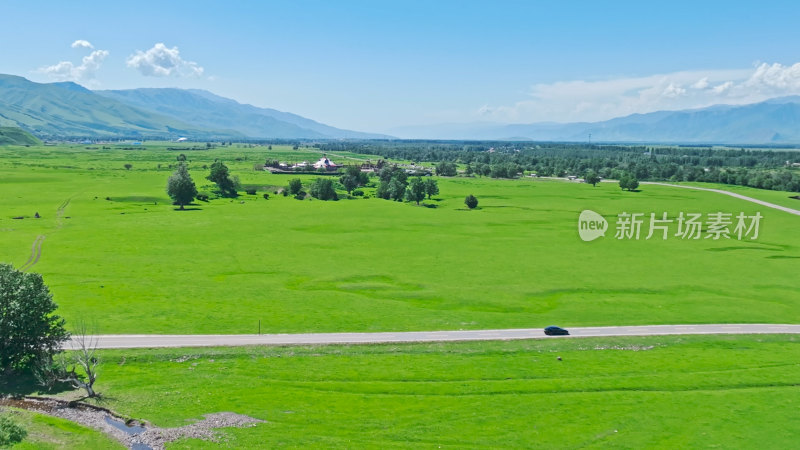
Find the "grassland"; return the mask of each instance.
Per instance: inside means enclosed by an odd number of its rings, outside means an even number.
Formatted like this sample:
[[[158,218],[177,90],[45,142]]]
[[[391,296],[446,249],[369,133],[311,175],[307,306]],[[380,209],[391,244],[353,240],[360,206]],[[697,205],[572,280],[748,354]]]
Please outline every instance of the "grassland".
[[[402,345],[136,350],[103,351],[103,373],[97,387],[108,396],[102,405],[161,426],[179,426],[210,412],[231,411],[267,420],[254,428],[225,430],[229,446],[241,448],[307,447],[364,448],[432,447],[455,448],[495,447],[620,448],[793,448],[800,437],[800,425],[794,419],[800,399],[800,343],[795,336],[711,336],[593,339]],[[191,440],[179,442],[174,448],[202,448],[214,446]]]
[[[11,415],[15,422],[25,428],[27,435],[25,439],[11,448],[17,450],[27,450],[88,449],[120,449],[125,448],[112,439],[99,432],[59,418],[18,409],[12,409],[4,412]]]
[[[100,333],[254,333],[261,319],[263,332],[354,331],[533,327],[555,323],[567,326],[590,325],[740,322],[797,322],[800,318],[800,296],[792,282],[800,268],[798,217],[718,194],[644,185],[641,192],[623,192],[612,184],[587,185],[539,180],[439,179],[441,195],[420,207],[372,198],[334,202],[299,201],[274,195],[267,201],[261,195],[287,183],[289,177],[253,171],[253,165],[267,158],[295,161],[320,157],[313,149],[236,147],[186,152],[197,185],[205,184],[203,166],[220,157],[245,184],[260,187],[259,195],[199,203],[194,211],[176,212],[163,190],[178,152],[146,143],[144,148],[132,150],[73,147],[4,147],[0,151],[0,261],[23,265],[37,236],[44,235],[42,255],[33,270],[42,273],[70,324],[83,317],[98,324]],[[741,212],[764,215],[757,241],[614,240],[612,231],[604,238],[587,244],[577,237],[577,216],[583,208],[600,212],[612,221],[619,212]],[[466,211],[462,199],[471,193],[480,199],[479,210]],[[752,189],[736,190],[762,199],[766,193]],[[366,156],[336,153],[335,161]],[[769,198],[791,195],[769,192]]]

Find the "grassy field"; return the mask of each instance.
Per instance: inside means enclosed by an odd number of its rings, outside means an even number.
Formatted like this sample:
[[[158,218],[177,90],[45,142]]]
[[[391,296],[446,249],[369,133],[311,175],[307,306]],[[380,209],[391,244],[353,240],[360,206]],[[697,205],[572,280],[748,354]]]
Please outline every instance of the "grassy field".
[[[800,342],[796,336],[708,336],[582,339],[412,345],[269,347],[103,351],[102,375],[96,387],[107,396],[102,405],[161,426],[179,426],[213,412],[230,411],[267,420],[254,428],[225,430],[228,446],[242,448],[306,447],[365,448],[431,447],[456,448],[494,447],[619,448],[793,448],[800,439],[800,425],[795,419],[800,397]],[[174,448],[200,448],[216,446],[186,439]]]
[[[16,423],[22,426],[27,432],[26,438],[21,442],[11,447],[16,450],[27,450],[90,449],[121,449],[125,447],[101,433],[66,420],[19,409],[5,410]]]
[[[640,192],[623,192],[612,184],[588,185],[541,180],[439,179],[441,195],[420,207],[372,198],[334,202],[300,201],[271,194],[292,177],[252,171],[253,165],[266,159],[315,160],[320,156],[312,149],[231,147],[186,152],[192,174],[200,190],[209,190],[202,167],[221,157],[244,184],[260,186],[259,195],[199,202],[195,210],[176,212],[163,191],[178,152],[145,143],[146,148],[133,150],[72,147],[0,147],[0,261],[24,265],[38,235],[44,235],[41,258],[32,270],[42,273],[70,324],[83,317],[107,333],[255,333],[260,319],[263,332],[354,331],[534,327],[556,323],[564,326],[728,322],[797,322],[800,318],[800,297],[792,281],[800,268],[800,238],[797,233],[798,217],[717,194],[645,185]],[[763,214],[759,240],[615,240],[611,229],[606,237],[586,244],[577,237],[577,216],[585,208],[602,213],[613,223],[618,213],[739,212]],[[735,191],[766,199],[790,195],[740,188]],[[479,197],[479,209],[469,212],[462,203],[468,193]],[[362,158],[366,156],[337,153],[338,157]]]

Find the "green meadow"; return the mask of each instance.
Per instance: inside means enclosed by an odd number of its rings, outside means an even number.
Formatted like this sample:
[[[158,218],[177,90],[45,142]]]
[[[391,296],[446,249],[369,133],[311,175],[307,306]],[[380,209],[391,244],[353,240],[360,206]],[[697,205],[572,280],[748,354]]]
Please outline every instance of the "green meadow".
[[[2,411],[2,415],[8,415],[17,424],[26,430],[27,434],[23,441],[11,447],[16,450],[24,450],[95,449],[121,449],[125,447],[98,431],[90,429],[64,419],[15,408],[10,408]]]
[[[480,448],[551,447],[560,448],[793,448],[800,439],[800,425],[795,419],[800,396],[800,341],[792,335],[564,339],[440,344],[125,350],[102,351],[103,371],[96,387],[106,396],[101,405],[163,427],[183,426],[211,412],[230,411],[266,420],[252,428],[223,430],[225,446],[235,448],[401,448],[405,447]],[[169,448],[218,448],[217,444],[183,439]]]
[[[800,297],[793,282],[800,267],[800,238],[796,232],[800,217],[718,194],[643,184],[638,192],[623,192],[613,183],[590,185],[535,179],[438,178],[441,194],[419,206],[371,198],[327,202],[274,195],[292,176],[253,171],[253,165],[268,159],[315,161],[321,154],[312,148],[226,146],[208,150],[166,150],[175,144],[145,144],[142,148],[119,146],[0,147],[0,261],[22,266],[30,258],[35,239],[42,234],[41,257],[31,270],[42,273],[69,325],[81,319],[96,323],[101,333],[256,333],[260,320],[262,332],[309,332],[500,328],[596,325],[745,322],[795,322],[800,320]],[[617,213],[718,213],[762,214],[758,240],[685,240],[675,237],[646,240],[647,222],[638,241],[613,239]],[[244,184],[258,188],[258,194],[195,203],[188,211],[176,211],[165,194],[166,181],[179,153],[187,154],[191,173],[200,191],[210,191],[203,167],[219,157]],[[611,225],[605,237],[591,242],[580,241],[577,231],[578,214],[586,208],[603,214]],[[791,194],[739,188],[734,191],[792,206]],[[328,154],[337,164],[367,159],[364,154]],[[470,193],[479,198],[479,209],[468,211],[462,201]],[[316,177],[303,174],[304,183]]]

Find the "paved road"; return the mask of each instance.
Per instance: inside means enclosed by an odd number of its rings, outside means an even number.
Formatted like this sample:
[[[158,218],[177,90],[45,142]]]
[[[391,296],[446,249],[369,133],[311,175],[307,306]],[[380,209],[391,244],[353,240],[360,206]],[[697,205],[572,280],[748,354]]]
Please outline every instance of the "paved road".
[[[641,182],[641,184],[659,185],[673,187],[704,191],[713,192],[723,194],[771,208],[779,210],[796,215],[800,215],[800,210],[798,210],[757,199],[732,192],[720,189],[707,188],[692,186],[680,185],[658,182]]]
[[[141,348],[273,345],[346,344],[471,341],[555,338],[546,336],[541,328],[531,329],[476,330],[404,332],[276,334],[254,335],[104,335],[94,336],[98,342],[98,348]],[[717,325],[666,325],[568,328],[572,337],[646,336],[657,335],[728,334],[800,334],[800,325],[756,324],[721,324]],[[70,348],[74,343],[70,342],[64,348]]]

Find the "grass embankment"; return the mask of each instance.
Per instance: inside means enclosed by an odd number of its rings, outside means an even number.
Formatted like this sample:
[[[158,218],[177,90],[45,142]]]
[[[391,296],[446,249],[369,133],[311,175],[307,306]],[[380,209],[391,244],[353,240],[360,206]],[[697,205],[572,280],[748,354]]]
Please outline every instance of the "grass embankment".
[[[103,351],[103,372],[97,387],[109,398],[105,405],[129,416],[146,419],[160,426],[179,426],[210,412],[232,411],[268,421],[253,428],[225,430],[231,446],[240,448],[309,447],[400,447],[437,446],[457,448],[490,447],[759,448],[792,448],[800,438],[800,424],[795,420],[800,394],[800,343],[795,336],[675,336],[663,337],[398,345],[132,350]],[[204,447],[200,441],[185,441],[178,446]]]
[[[537,327],[557,323],[565,326],[729,322],[800,322],[800,296],[792,282],[800,268],[800,238],[796,232],[799,217],[719,194],[647,185],[638,192],[623,192],[612,184],[589,185],[541,180],[439,179],[441,195],[420,207],[372,198],[334,202],[300,201],[271,194],[275,186],[284,186],[291,177],[252,171],[253,164],[268,159],[317,159],[313,149],[233,148],[183,152],[190,158],[190,170],[198,185],[206,184],[204,166],[221,157],[246,184],[260,186],[259,195],[199,202],[196,210],[177,212],[163,192],[178,151],[155,148],[136,150],[88,150],[68,147],[10,148],[0,150],[0,260],[20,265],[28,259],[36,236],[45,235],[41,259],[32,269],[42,273],[70,324],[82,317],[97,322],[102,333],[255,333],[260,318],[263,332],[354,331]],[[680,212],[751,214],[763,214],[758,241],[646,239],[647,222],[640,241],[614,239],[613,223],[620,212],[664,213],[674,217]],[[600,212],[612,223],[606,237],[586,244],[577,237],[577,218],[584,208]],[[479,210],[467,211],[462,202],[467,193],[479,197]]]

